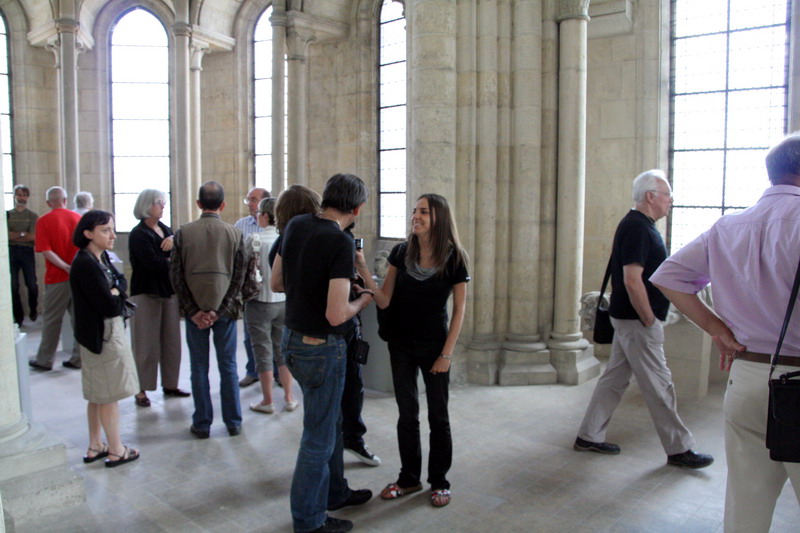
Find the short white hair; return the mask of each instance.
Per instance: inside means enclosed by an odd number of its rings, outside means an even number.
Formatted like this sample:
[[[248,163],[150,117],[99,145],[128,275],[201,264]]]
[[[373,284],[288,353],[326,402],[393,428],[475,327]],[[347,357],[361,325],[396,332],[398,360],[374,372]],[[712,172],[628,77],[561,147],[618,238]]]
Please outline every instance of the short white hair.
[[[651,191],[656,191],[658,182],[662,181],[668,185],[666,173],[659,169],[652,169],[641,173],[633,180],[632,197],[635,204],[639,204],[644,202],[646,192]]]
[[[73,200],[76,208],[91,208],[93,205],[93,196],[91,192],[85,191],[79,191],[75,196]]]
[[[66,190],[59,186],[54,186],[47,189],[45,197],[47,201],[53,201],[57,198],[60,200],[67,200],[67,195]]]

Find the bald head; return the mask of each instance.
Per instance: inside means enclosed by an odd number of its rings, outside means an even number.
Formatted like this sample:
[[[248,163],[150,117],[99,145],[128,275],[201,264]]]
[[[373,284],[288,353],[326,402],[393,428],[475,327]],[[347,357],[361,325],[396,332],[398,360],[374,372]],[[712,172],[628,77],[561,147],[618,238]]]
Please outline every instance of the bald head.
[[[266,198],[270,198],[270,193],[265,188],[255,187],[250,190],[245,198],[245,202],[248,207],[249,212],[250,216],[256,216],[256,215],[260,201]]]
[[[63,188],[58,186],[50,187],[46,192],[46,202],[48,206],[52,209],[65,208],[67,200],[67,193]]]

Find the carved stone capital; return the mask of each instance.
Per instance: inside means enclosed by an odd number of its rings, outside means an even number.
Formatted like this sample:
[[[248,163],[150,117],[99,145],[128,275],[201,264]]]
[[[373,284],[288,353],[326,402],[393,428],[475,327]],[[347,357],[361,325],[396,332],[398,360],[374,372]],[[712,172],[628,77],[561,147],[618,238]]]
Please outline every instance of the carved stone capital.
[[[210,49],[209,43],[193,38],[190,44],[191,55],[190,70],[195,71],[202,71],[202,60],[204,56]]]
[[[190,37],[192,34],[192,29],[190,24],[180,21],[175,23],[173,26],[173,30],[176,36],[181,37]]]
[[[56,30],[60,33],[68,32],[76,34],[79,32],[80,28],[79,22],[73,19],[67,18],[60,18],[55,21]]]
[[[558,0],[558,15],[557,19],[559,22],[568,19],[583,19],[588,21],[590,19],[588,12],[590,0]]]

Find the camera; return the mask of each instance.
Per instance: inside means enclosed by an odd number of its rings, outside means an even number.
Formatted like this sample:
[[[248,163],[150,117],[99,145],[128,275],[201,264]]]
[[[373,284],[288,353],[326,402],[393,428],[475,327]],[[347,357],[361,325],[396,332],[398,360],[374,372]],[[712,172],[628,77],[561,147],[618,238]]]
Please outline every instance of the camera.
[[[363,249],[364,242],[364,238],[355,238],[353,239],[355,246],[355,250],[359,250]]]

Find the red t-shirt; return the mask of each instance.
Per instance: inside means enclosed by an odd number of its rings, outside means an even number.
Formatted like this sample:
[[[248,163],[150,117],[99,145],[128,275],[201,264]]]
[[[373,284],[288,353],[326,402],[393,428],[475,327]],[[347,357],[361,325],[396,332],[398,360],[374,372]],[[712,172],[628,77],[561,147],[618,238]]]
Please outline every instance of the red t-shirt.
[[[58,208],[38,218],[36,226],[35,245],[35,252],[52,251],[68,264],[71,264],[78,249],[72,242],[73,233],[81,216],[73,211],[63,208]],[[69,274],[49,261],[46,262],[45,284],[51,284],[69,281]]]

